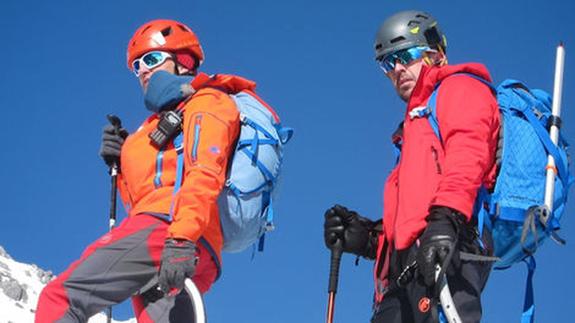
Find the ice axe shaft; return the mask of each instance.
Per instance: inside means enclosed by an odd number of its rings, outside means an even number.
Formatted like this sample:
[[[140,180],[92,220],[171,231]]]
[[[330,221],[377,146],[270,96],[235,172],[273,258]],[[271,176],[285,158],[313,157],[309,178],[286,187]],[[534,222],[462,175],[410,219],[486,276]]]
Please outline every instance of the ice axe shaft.
[[[336,245],[331,251],[330,268],[330,272],[328,290],[328,302],[326,322],[329,323],[333,323],[334,314],[335,306],[335,297],[337,290],[338,283],[339,277],[339,272],[341,257],[343,251],[341,245],[341,240]]]

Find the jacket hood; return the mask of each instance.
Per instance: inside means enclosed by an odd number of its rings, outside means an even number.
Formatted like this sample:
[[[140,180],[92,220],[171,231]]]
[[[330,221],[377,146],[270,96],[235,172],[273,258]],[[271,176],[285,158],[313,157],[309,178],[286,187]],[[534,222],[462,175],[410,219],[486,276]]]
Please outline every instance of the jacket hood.
[[[213,87],[218,88],[226,92],[235,94],[244,90],[254,91],[256,87],[256,83],[255,82],[239,76],[226,74],[220,74],[208,75],[203,73],[199,73],[191,84],[194,89],[198,90],[205,87]]]

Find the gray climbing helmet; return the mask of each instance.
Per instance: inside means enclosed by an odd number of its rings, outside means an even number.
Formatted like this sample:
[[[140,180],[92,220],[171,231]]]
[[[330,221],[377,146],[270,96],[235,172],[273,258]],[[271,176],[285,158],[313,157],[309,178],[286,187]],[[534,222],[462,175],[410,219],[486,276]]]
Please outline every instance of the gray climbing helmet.
[[[375,59],[380,60],[385,56],[396,51],[416,46],[427,46],[438,51],[439,47],[445,53],[447,46],[446,37],[441,31],[436,20],[428,13],[421,11],[402,11],[388,18],[380,27],[376,35],[374,49],[375,47]]]

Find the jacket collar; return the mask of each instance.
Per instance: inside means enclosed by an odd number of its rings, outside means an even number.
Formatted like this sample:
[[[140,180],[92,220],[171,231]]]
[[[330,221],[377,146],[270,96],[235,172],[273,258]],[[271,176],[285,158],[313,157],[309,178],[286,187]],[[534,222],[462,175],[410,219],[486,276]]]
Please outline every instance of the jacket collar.
[[[416,85],[408,102],[406,114],[415,108],[425,106],[429,97],[437,86],[446,78],[457,73],[466,73],[473,74],[491,82],[492,80],[487,69],[483,64],[475,63],[467,63],[469,64],[452,65],[448,65],[440,67],[436,66],[431,67],[424,65],[422,69]]]

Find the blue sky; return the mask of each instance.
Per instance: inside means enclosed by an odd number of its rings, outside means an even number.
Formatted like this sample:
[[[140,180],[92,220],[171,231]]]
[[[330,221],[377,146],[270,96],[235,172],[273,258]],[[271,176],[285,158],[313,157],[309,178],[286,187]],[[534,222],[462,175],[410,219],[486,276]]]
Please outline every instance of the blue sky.
[[[337,201],[374,219],[382,215],[382,186],[394,160],[389,137],[403,114],[404,105],[373,61],[372,44],[376,29],[385,18],[402,9],[423,9],[435,15],[448,38],[448,53],[451,64],[474,61],[486,64],[496,82],[508,77],[524,80],[528,85],[552,91],[556,44],[562,39],[566,44],[563,113],[565,137],[575,144],[575,92],[575,29],[572,21],[575,4],[568,0],[526,1],[300,1],[54,1],[4,0],[0,11],[1,49],[5,59],[0,76],[0,104],[5,118],[0,130],[3,141],[0,175],[5,184],[1,196],[4,219],[0,228],[0,243],[15,258],[59,273],[78,257],[87,244],[106,232],[110,186],[106,168],[97,154],[106,113],[119,114],[128,130],[134,131],[147,116],[138,82],[125,66],[125,50],[128,39],[139,25],[154,18],[174,18],[191,26],[200,38],[207,57],[202,71],[238,74],[258,82],[258,93],[278,110],[285,124],[297,130],[286,150],[285,165],[277,206],[276,231],[267,238],[266,252],[250,260],[250,252],[224,256],[223,276],[206,296],[210,322],[269,323],[325,321],[329,256],[322,239],[323,211]],[[572,195],[561,233],[569,242],[564,248],[548,242],[540,249],[535,283],[538,322],[567,322],[573,305],[575,237],[575,202]],[[362,259],[357,267],[349,254],[342,259],[335,322],[367,322],[371,314],[372,264]],[[521,266],[504,272],[494,272],[484,294],[484,322],[517,322],[521,312],[525,271]],[[128,306],[119,306],[115,313],[117,319],[132,317]]]

